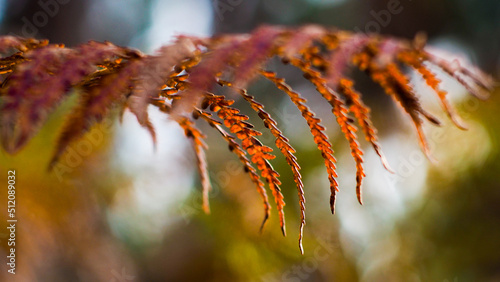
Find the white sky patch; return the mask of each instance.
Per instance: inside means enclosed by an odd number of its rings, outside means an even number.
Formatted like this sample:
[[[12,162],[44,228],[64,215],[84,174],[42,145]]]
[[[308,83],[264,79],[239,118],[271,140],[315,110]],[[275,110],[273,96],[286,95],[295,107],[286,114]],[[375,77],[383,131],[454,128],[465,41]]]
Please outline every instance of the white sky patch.
[[[211,36],[213,16],[211,1],[190,0],[178,1],[172,1],[156,1],[153,5],[152,13],[153,23],[147,31],[146,36],[149,45],[146,51],[150,52],[157,49],[163,45],[171,43],[175,36],[182,34],[186,35],[203,36]]]
[[[86,27],[83,31],[86,38],[90,38],[101,41],[105,40],[110,41],[126,38],[131,32],[135,32],[142,20],[143,3],[141,1],[129,0],[92,0],[86,11]],[[113,31],[110,35],[110,32],[111,27]]]
[[[118,127],[115,137],[116,146],[115,165],[133,178],[133,186],[131,190],[121,191],[108,215],[112,226],[125,226],[123,232],[135,234],[142,239],[146,238],[150,241],[161,240],[164,229],[176,220],[168,213],[176,210],[176,206],[183,202],[190,193],[193,185],[193,172],[194,161],[191,157],[189,143],[184,136],[183,131],[175,122],[168,120],[167,116],[154,109],[150,109],[151,118],[156,129],[158,143],[155,151],[149,132],[140,126],[135,117],[128,111],[124,114],[123,124]],[[122,231],[116,230],[119,234]]]

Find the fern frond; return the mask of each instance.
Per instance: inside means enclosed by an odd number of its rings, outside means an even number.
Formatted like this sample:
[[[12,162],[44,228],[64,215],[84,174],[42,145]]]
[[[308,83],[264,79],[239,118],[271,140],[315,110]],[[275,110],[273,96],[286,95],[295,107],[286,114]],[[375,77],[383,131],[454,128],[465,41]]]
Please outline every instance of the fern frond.
[[[349,144],[351,152],[356,164],[356,192],[359,203],[362,204],[362,195],[361,187],[362,181],[365,176],[363,165],[363,153],[357,140],[356,128],[352,123],[351,119],[347,116],[348,110],[345,106],[344,102],[339,99],[337,95],[327,84],[326,79],[322,77],[321,73],[313,69],[310,63],[297,59],[293,59],[289,62],[300,69],[304,72],[304,77],[310,81],[315,86],[317,90],[328,102],[332,107],[332,112],[336,117],[337,121]]]
[[[245,172],[249,174],[251,180],[255,185],[259,194],[263,201],[265,215],[260,228],[261,233],[266,223],[270,216],[271,208],[266,190],[265,191],[264,183],[261,181],[259,176],[256,172],[256,170],[246,156],[246,152],[241,146],[241,145],[234,140],[235,138],[228,133],[221,127],[221,123],[212,118],[210,113],[198,109],[193,113],[197,113],[194,115],[200,117],[205,120],[208,124],[217,129],[217,130],[227,142],[229,150],[238,156],[239,160],[243,164]]]
[[[385,156],[382,151],[380,144],[378,143],[377,132],[372,123],[371,122],[370,113],[370,109],[365,105],[361,99],[361,95],[353,88],[354,84],[350,79],[342,78],[338,83],[338,91],[342,94],[347,98],[347,104],[350,105],[349,109],[355,116],[357,120],[365,135],[367,141],[371,143],[375,151],[380,158],[383,165],[388,171],[393,172],[389,165]]]
[[[314,140],[322,154],[324,159],[330,185],[331,196],[330,199],[330,204],[332,215],[335,211],[335,202],[336,192],[338,192],[338,184],[335,178],[337,177],[336,169],[335,165],[336,161],[332,147],[325,132],[325,128],[320,124],[321,120],[315,116],[315,115],[306,104],[306,100],[303,98],[288,85],[283,78],[278,78],[274,72],[266,71],[261,71],[261,74],[276,85],[281,90],[287,94],[291,99],[291,100],[301,112],[302,115],[306,121],[314,138]]]
[[[418,98],[415,94],[407,78],[396,64],[391,57],[387,57],[380,63],[381,60],[377,60],[378,50],[376,46],[371,45],[365,52],[355,55],[353,59],[354,64],[367,73],[371,77],[373,81],[380,85],[388,95],[392,97],[404,110],[409,115],[413,122],[418,134],[420,144],[427,157],[431,159],[427,141],[423,132],[421,115],[431,122],[436,125],[440,125],[440,121],[423,109]]]
[[[257,190],[263,201],[265,215],[260,228],[261,233],[270,215],[270,211],[271,209],[268,197],[264,185],[252,164],[246,157],[246,151],[242,148],[240,144],[235,141],[233,136],[232,136],[223,129],[220,122],[213,119],[211,113],[196,108],[193,112],[193,116],[196,120],[201,117],[204,120],[211,126],[217,129],[217,130],[228,143],[229,150],[237,155],[245,170],[249,175],[251,180],[256,186]],[[169,88],[161,91],[160,95],[169,99],[175,100],[179,100],[181,97],[177,94],[180,89],[184,89],[183,83],[187,77],[187,75],[178,75],[184,70],[188,70],[198,62],[196,58],[178,67],[175,73],[171,77],[167,83]],[[202,108],[206,108],[212,105],[212,99],[217,99],[216,96],[210,93],[205,93],[206,97],[203,101],[201,105]],[[165,107],[166,105],[160,101],[154,104],[161,107]],[[242,123],[251,128],[253,127],[252,125],[243,121]],[[212,106],[212,109],[219,110],[216,106]],[[225,104],[229,105],[233,103],[229,101]],[[169,113],[170,108],[167,112]]]
[[[209,213],[208,195],[211,188],[206,164],[204,136],[189,115],[202,119],[218,131],[249,174],[263,201],[265,214],[261,231],[270,214],[270,204],[262,178],[268,183],[276,203],[282,231],[285,236],[284,200],[280,186],[279,174],[269,162],[275,158],[270,147],[264,145],[256,138],[261,134],[248,121],[249,117],[230,105],[235,102],[222,95],[211,94],[217,83],[235,88],[257,113],[276,139],[276,144],[292,170],[298,192],[301,217],[299,244],[302,253],[302,239],[305,222],[305,202],[304,189],[294,149],[261,103],[247,93],[246,87],[259,73],[288,95],[306,121],[325,162],[330,186],[330,207],[333,214],[338,187],[334,153],[323,126],[302,97],[273,72],[261,71],[272,57],[278,57],[298,68],[330,105],[342,132],[348,141],[351,153],[356,165],[356,192],[358,200],[362,204],[361,185],[365,174],[363,166],[363,153],[358,142],[357,129],[349,114],[356,118],[367,140],[372,146],[386,168],[390,170],[378,142],[376,130],[371,121],[370,110],[364,103],[361,96],[354,88],[354,81],[348,78],[349,68],[355,67],[363,71],[389,95],[408,115],[416,128],[420,145],[429,157],[429,151],[422,127],[423,118],[438,126],[440,122],[423,108],[418,97],[402,69],[403,64],[418,72],[436,93],[444,110],[458,127],[464,127],[446,97],[447,92],[440,88],[440,80],[430,67],[437,66],[461,84],[476,97],[484,99],[494,86],[493,80],[485,74],[471,67],[460,65],[457,60],[449,62],[438,57],[425,48],[425,40],[418,36],[413,42],[376,35],[358,34],[312,25],[296,29],[283,27],[263,26],[248,34],[223,35],[207,38],[181,36],[172,44],[163,47],[153,55],[145,55],[138,51],[108,43],[90,42],[74,48],[67,48],[62,45],[50,44],[45,40],[29,39],[0,35],[0,141],[7,152],[14,153],[20,150],[34,135],[50,114],[72,89],[80,96],[79,104],[66,122],[50,163],[51,168],[70,143],[86,132],[94,123],[102,121],[112,107],[117,107],[122,114],[127,107],[135,116],[139,123],[149,131],[155,144],[155,131],[147,113],[149,104],[155,106],[178,123],[192,142],[203,188],[203,209]]]
[[[345,96],[349,111],[354,114],[364,134],[366,139],[372,146],[379,157],[385,169],[393,174],[393,171],[390,167],[378,141],[377,132],[371,121],[370,110],[363,102],[361,98],[361,94],[353,89],[354,82],[338,74],[331,74],[327,81],[336,88],[339,93]],[[345,60],[346,53],[341,57],[332,56],[332,58],[329,62],[320,55],[314,48],[304,54],[304,59],[310,62],[315,67],[324,70],[327,72],[333,72],[331,63],[341,69],[345,70],[350,63]],[[362,50],[367,42],[362,38],[358,38],[353,42],[354,48],[350,47],[349,51],[343,51],[344,52],[348,52],[351,56]]]
[[[305,199],[303,187],[302,177],[300,173],[300,167],[297,162],[297,157],[293,154],[297,151],[289,144],[289,139],[283,135],[281,131],[277,126],[277,122],[271,117],[269,113],[264,110],[264,106],[260,102],[255,101],[254,97],[247,93],[246,89],[233,86],[232,83],[219,79],[218,83],[223,86],[234,87],[249,104],[258,115],[264,123],[265,127],[268,128],[276,139],[275,143],[278,148],[285,157],[286,160],[292,171],[297,188],[301,215],[301,222],[299,232],[299,248],[303,254],[302,238],[303,236],[303,230],[305,223]]]
[[[280,220],[280,224],[283,235],[286,235],[285,218],[283,209],[285,205],[284,198],[280,189],[281,182],[278,178],[279,174],[272,166],[269,161],[275,158],[270,147],[263,145],[255,136],[263,135],[259,131],[253,130],[253,126],[247,122],[248,116],[240,114],[238,109],[230,107],[235,101],[230,100],[226,100],[224,96],[211,95],[206,97],[206,104],[210,106],[210,111],[217,112],[218,117],[222,119],[225,126],[242,141],[242,147],[251,156],[251,160],[261,172],[261,177],[266,180],[273,194],[277,207]]]

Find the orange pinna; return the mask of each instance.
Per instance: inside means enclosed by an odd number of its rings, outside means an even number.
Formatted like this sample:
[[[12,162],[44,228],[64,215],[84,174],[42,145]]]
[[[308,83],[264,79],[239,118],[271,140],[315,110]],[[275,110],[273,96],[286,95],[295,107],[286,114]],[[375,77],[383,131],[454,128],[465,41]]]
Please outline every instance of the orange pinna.
[[[362,204],[361,187],[365,172],[363,166],[363,152],[358,142],[357,129],[350,114],[356,118],[367,141],[372,145],[385,167],[390,170],[377,139],[377,132],[370,119],[370,109],[366,106],[348,74],[349,68],[356,67],[364,72],[401,106],[415,125],[422,148],[428,154],[427,144],[422,130],[423,118],[434,124],[439,124],[438,120],[424,110],[403,69],[405,65],[417,71],[436,93],[444,109],[457,126],[464,128],[446,97],[447,92],[439,88],[440,81],[430,67],[438,67],[459,82],[476,97],[484,98],[494,85],[492,79],[479,71],[473,71],[455,61],[449,62],[427,51],[420,36],[414,42],[375,35],[358,34],[311,25],[296,29],[282,27],[264,26],[249,34],[223,35],[207,38],[180,36],[173,44],[162,47],[156,54],[147,55],[135,50],[106,43],[91,42],[72,48],[37,40],[8,36],[0,37],[0,76],[2,80],[0,95],[0,140],[4,149],[11,154],[17,152],[33,137],[52,111],[73,88],[80,97],[79,104],[64,126],[50,167],[54,166],[69,144],[89,130],[93,124],[102,120],[111,108],[128,109],[136,116],[140,124],[148,129],[155,141],[155,132],[147,113],[148,105],[155,106],[179,124],[190,139],[195,151],[203,189],[203,210],[209,213],[208,194],[211,188],[204,151],[207,147],[203,140],[205,136],[195,126],[195,118],[207,123],[220,133],[232,152],[236,154],[262,197],[265,214],[261,229],[269,217],[271,208],[263,179],[267,183],[276,203],[283,235],[285,233],[284,198],[281,192],[279,174],[270,163],[275,157],[271,148],[261,143],[257,138],[262,133],[254,129],[247,116],[231,105],[235,102],[213,92],[216,84],[236,91],[251,106],[274,137],[277,148],[281,151],[292,171],[297,188],[301,215],[299,245],[302,253],[302,239],[305,222],[305,204],[304,187],[294,148],[262,104],[247,92],[246,86],[259,75],[267,79],[288,96],[303,116],[324,159],[330,185],[330,206],[333,214],[338,187],[334,151],[320,120],[307,105],[307,101],[273,72],[265,70],[266,63],[273,57],[278,57],[299,69],[332,108],[332,112],[348,142],[356,165],[356,190],[358,201]]]

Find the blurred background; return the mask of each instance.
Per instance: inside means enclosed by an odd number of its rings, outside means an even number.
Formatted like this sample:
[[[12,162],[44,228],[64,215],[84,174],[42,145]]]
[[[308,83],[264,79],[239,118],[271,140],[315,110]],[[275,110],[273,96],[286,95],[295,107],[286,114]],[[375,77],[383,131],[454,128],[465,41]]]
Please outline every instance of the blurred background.
[[[498,91],[486,102],[471,99],[462,87],[443,76],[444,86],[469,128],[467,132],[455,128],[441,111],[435,96],[415,74],[412,81],[428,109],[439,116],[444,123],[441,128],[425,127],[436,163],[429,162],[422,153],[410,122],[381,91],[359,73],[351,73],[357,80],[357,86],[372,109],[374,122],[379,131],[382,146],[396,174],[386,173],[372,149],[364,142],[367,177],[363,185],[365,206],[358,205],[355,196],[355,169],[348,146],[328,108],[295,69],[272,61],[267,68],[280,72],[294,88],[308,99],[310,107],[322,118],[337,155],[340,188],[336,215],[330,215],[328,181],[323,162],[304,121],[289,101],[269,83],[258,81],[248,91],[264,104],[295,147],[304,178],[306,197],[305,255],[301,256],[297,244],[299,221],[298,202],[291,172],[281,155],[272,163],[280,173],[286,202],[288,237],[282,237],[275,210],[263,233],[258,234],[263,211],[259,196],[247,175],[218,134],[202,124],[198,125],[207,133],[210,149],[207,154],[214,189],[210,195],[212,215],[202,213],[200,186],[192,150],[179,126],[150,108],[158,134],[159,146],[155,152],[149,136],[127,113],[121,124],[113,118],[97,126],[72,146],[52,173],[45,172],[55,141],[66,116],[77,101],[73,95],[55,112],[39,133],[22,152],[12,157],[0,151],[0,173],[5,181],[8,169],[15,169],[17,176],[17,275],[8,274],[5,262],[0,265],[0,281],[461,281],[500,281],[500,122],[500,100]],[[108,40],[116,44],[135,47],[150,53],[179,34],[209,36],[214,34],[250,32],[261,24],[297,25],[315,23],[360,32],[374,32],[411,39],[421,30],[427,33],[430,46],[454,53],[475,64],[498,79],[500,71],[500,3],[496,0],[445,0],[441,1],[381,0],[366,1],[338,0],[253,1],[233,0],[163,0],[0,0],[0,33],[49,39],[72,47],[89,40]],[[273,138],[243,102],[236,102],[264,134],[261,141],[273,147]],[[0,213],[0,256],[5,258],[7,249],[6,210]],[[0,190],[1,208],[6,209],[7,189]],[[385,13],[390,5],[398,5],[398,13]]]

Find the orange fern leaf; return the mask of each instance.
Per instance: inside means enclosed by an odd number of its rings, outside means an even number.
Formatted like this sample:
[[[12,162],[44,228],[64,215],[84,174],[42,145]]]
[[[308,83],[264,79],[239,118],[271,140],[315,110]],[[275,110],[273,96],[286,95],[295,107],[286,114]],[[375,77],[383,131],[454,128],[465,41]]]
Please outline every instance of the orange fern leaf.
[[[249,175],[251,180],[256,186],[257,190],[263,201],[265,215],[260,228],[261,233],[266,223],[270,216],[271,208],[266,190],[265,191],[264,183],[261,181],[259,176],[256,172],[256,170],[246,156],[246,153],[241,146],[241,145],[234,140],[235,138],[228,133],[221,127],[221,123],[215,120],[211,116],[211,114],[204,111],[199,110],[195,110],[195,116],[200,116],[219,132],[222,136],[228,143],[229,150],[237,155],[240,161],[243,165],[245,170]]]
[[[196,128],[191,120],[184,118],[178,122],[181,127],[185,130],[185,135],[193,140],[193,146],[195,150],[197,159],[199,172],[200,174],[203,191],[203,202],[202,206],[205,213],[210,214],[209,199],[209,193],[212,189],[208,172],[207,168],[207,164],[205,154],[203,150],[208,148],[203,140],[205,137],[200,130]]]
[[[376,130],[373,126],[371,122],[370,114],[370,110],[362,101],[359,93],[354,90],[353,87],[354,83],[352,81],[345,78],[341,78],[338,84],[338,91],[346,96],[347,100],[347,104],[350,105],[350,111],[353,112],[358,121],[358,122],[364,133],[367,141],[371,143],[375,151],[381,159],[383,165],[388,171],[393,172],[388,163],[383,153],[378,141]]]
[[[412,120],[418,133],[420,145],[429,159],[431,159],[427,141],[423,132],[421,115],[431,122],[436,125],[440,125],[440,121],[423,109],[410,84],[408,79],[402,72],[398,66],[394,63],[392,58],[384,58],[383,62],[386,65],[382,65],[376,60],[377,50],[376,46],[371,45],[366,51],[357,55],[353,59],[354,63],[362,70],[368,73],[374,82],[378,83],[384,90],[389,95],[402,107]]]
[[[332,69],[328,63],[332,63],[338,67],[336,68],[344,69],[348,66],[348,62],[344,61],[337,57],[333,56],[330,62],[327,61],[313,50],[309,50],[304,55],[304,59],[309,61],[314,66],[327,72],[331,72],[329,79],[329,85],[332,85],[336,87],[337,91],[344,95],[349,106],[349,111],[353,113],[365,135],[366,140],[371,143],[375,151],[380,158],[383,165],[389,172],[393,173],[393,172],[388,163],[377,140],[377,132],[375,128],[371,123],[370,110],[363,102],[361,98],[361,94],[355,91],[353,87],[354,82],[345,78],[342,78],[341,74],[336,74]],[[360,52],[367,42],[363,38],[359,38],[354,41],[355,50],[351,50],[348,52],[352,55],[358,52]]]
[[[236,154],[244,166],[245,171],[249,174],[252,181],[256,186],[258,192],[263,200],[265,215],[260,228],[261,233],[270,215],[270,206],[266,190],[265,190],[264,185],[257,173],[255,168],[251,165],[250,161],[246,158],[246,152],[234,139],[234,137],[230,135],[221,127],[221,123],[212,118],[210,113],[196,108],[193,112],[193,117],[197,120],[200,116],[210,125],[218,130],[218,131],[228,143],[230,151]],[[169,99],[177,100],[181,98],[179,95],[176,95],[180,89],[184,88],[183,82],[188,77],[185,75],[179,75],[181,71],[186,69],[188,70],[197,63],[196,57],[192,62],[188,61],[178,67],[176,74],[171,77],[167,83],[167,86],[172,88],[160,91],[160,95]],[[212,104],[211,99],[217,99],[216,96],[210,93],[205,93],[206,97],[203,101],[201,107],[206,108]],[[165,109],[166,106],[161,100],[153,103],[161,108]],[[253,125],[241,121],[247,126],[251,128]],[[170,113],[170,108],[163,111]],[[229,105],[233,102],[228,102],[224,105]],[[213,110],[219,110],[214,105]]]
[[[303,254],[302,238],[303,236],[303,230],[305,223],[305,199],[303,187],[302,177],[299,171],[300,167],[297,162],[297,157],[293,154],[297,151],[290,145],[288,140],[277,126],[277,122],[265,111],[263,105],[255,101],[254,97],[248,94],[246,90],[235,86],[234,87],[251,106],[253,110],[257,112],[259,117],[263,120],[264,124],[271,132],[276,139],[275,144],[284,156],[288,164],[291,168],[294,176],[294,180],[296,184],[299,198],[299,202],[301,214],[301,222],[299,232],[299,248]],[[218,83],[224,86],[232,87],[232,83],[219,79]]]
[[[321,73],[312,69],[310,63],[308,63],[298,59],[294,59],[289,61],[295,66],[302,70],[306,79],[307,79],[315,86],[318,91],[329,103],[332,107],[332,111],[336,117],[339,125],[347,140],[348,140],[352,155],[356,163],[356,192],[359,203],[362,204],[361,187],[362,181],[365,176],[363,165],[363,153],[357,140],[357,137],[355,133],[357,130],[347,115],[348,111],[343,102],[338,98],[336,94],[327,84],[326,79],[322,77]]]
[[[310,130],[314,137],[314,140],[322,154],[324,159],[330,185],[331,196],[330,199],[330,204],[332,215],[335,211],[335,201],[336,193],[338,190],[338,184],[335,178],[337,175],[336,170],[334,152],[328,138],[324,132],[325,128],[320,124],[321,120],[315,116],[315,115],[306,104],[306,100],[300,96],[297,92],[294,92],[288,84],[286,84],[284,78],[278,78],[274,72],[266,71],[261,71],[261,74],[275,84],[278,88],[286,93],[301,112],[302,115],[305,119],[310,128]]]
[[[227,100],[222,96],[212,96],[207,96],[207,103],[212,111],[217,113],[219,117],[223,120],[225,126],[240,139],[242,140],[242,147],[252,156],[251,160],[261,172],[261,176],[266,180],[275,199],[280,220],[280,224],[283,235],[286,235],[285,218],[283,209],[285,205],[284,199],[280,187],[281,183],[278,178],[279,174],[268,161],[276,157],[271,154],[272,148],[263,145],[255,136],[261,135],[261,133],[252,129],[253,126],[247,123],[248,117],[245,115],[239,114],[239,110],[234,108],[229,107],[234,101]]]

